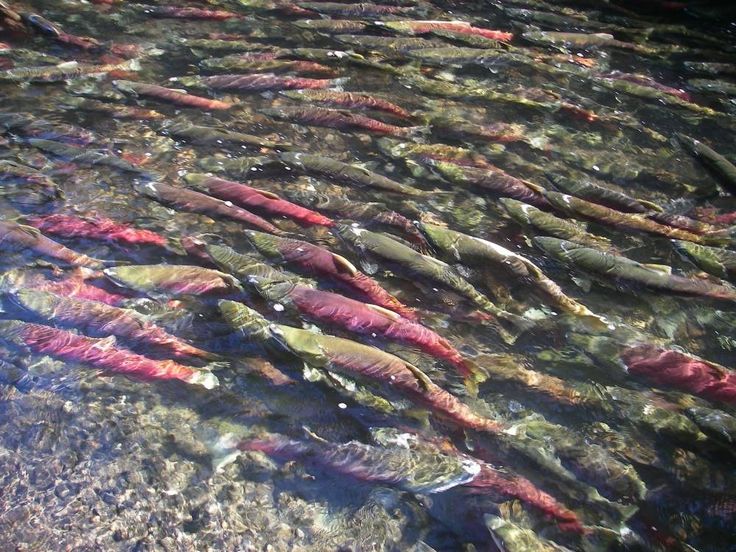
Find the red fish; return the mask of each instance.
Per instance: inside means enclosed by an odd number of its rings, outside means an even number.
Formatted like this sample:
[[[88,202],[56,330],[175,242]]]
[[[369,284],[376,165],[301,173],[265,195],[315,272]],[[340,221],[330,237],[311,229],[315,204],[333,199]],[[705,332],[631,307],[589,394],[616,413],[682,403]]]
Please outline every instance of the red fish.
[[[359,129],[392,136],[407,137],[414,135],[422,127],[401,127],[383,122],[363,115],[342,110],[317,107],[279,107],[260,110],[261,112],[276,119],[288,121],[304,125],[309,125],[348,130]]]
[[[291,283],[267,282],[257,282],[256,286],[268,298],[274,301],[292,303],[302,314],[312,317],[321,322],[336,325],[356,333],[377,336],[413,345],[430,355],[447,362],[454,367],[464,376],[468,377],[474,374],[473,370],[458,351],[445,339],[430,329],[400,316],[395,312],[373,305],[360,302],[338,294]]]
[[[643,344],[628,348],[620,355],[629,372],[633,374],[643,376],[657,385],[675,388],[711,400],[720,401],[736,405],[736,374],[717,364],[674,350],[669,350],[652,345]]]
[[[169,333],[162,328],[146,320],[144,316],[132,310],[118,308],[99,302],[82,300],[59,296],[46,292],[28,289],[21,289],[14,293],[12,297],[14,302],[21,307],[57,325],[73,328],[96,337],[104,337],[113,335],[143,346],[149,346],[165,352],[175,358],[184,358],[214,359],[215,355],[191,345]]]
[[[208,98],[198,96],[172,89],[152,84],[121,80],[117,80],[112,82],[115,87],[124,92],[142,96],[147,96],[162,100],[181,106],[192,107],[209,110],[225,110],[231,108],[234,104]]]
[[[74,266],[83,266],[93,268],[101,268],[105,265],[101,260],[92,258],[72,250],[45,236],[37,229],[30,226],[21,225],[16,223],[0,221],[0,249],[14,253],[29,250],[37,254],[55,259]]]
[[[247,231],[246,236],[253,245],[264,255],[271,258],[275,258],[285,263],[292,263],[297,265],[307,272],[331,278],[360,292],[368,298],[370,302],[393,311],[410,320],[415,321],[419,318],[414,310],[406,306],[382,287],[373,279],[357,270],[348,260],[322,247],[300,240],[278,237],[254,231]]]
[[[316,212],[282,199],[276,195],[269,192],[256,189],[240,183],[202,174],[188,174],[184,178],[187,183],[205,191],[220,199],[234,203],[234,204],[264,212],[270,215],[283,216],[294,220],[306,226],[319,225],[330,227],[335,225],[334,221]]]
[[[220,216],[230,218],[242,222],[266,232],[274,234],[282,234],[282,231],[266,220],[246,210],[232,204],[189,189],[172,186],[161,182],[148,182],[144,184],[138,184],[134,186],[137,191],[160,202],[185,211],[204,214],[215,217]]]
[[[68,238],[83,238],[130,245],[152,245],[162,247],[167,246],[167,238],[149,230],[139,229],[103,217],[85,218],[61,214],[31,217],[28,221],[34,227],[44,232]]]
[[[467,22],[461,21],[393,21],[388,23],[378,22],[376,24],[384,25],[396,31],[409,34],[425,34],[434,31],[444,30],[448,31],[481,36],[493,40],[504,42],[510,42],[514,37],[513,33],[476,27]]]
[[[220,90],[240,90],[257,91],[303,89],[316,89],[327,88],[336,84],[334,79],[317,79],[283,76],[278,76],[272,73],[255,73],[243,75],[236,74],[211,76],[199,78],[198,82],[210,88]]]
[[[15,320],[2,320],[0,324],[0,337],[21,346],[25,346],[34,353],[48,355],[60,359],[85,363],[111,374],[120,374],[143,380],[169,380],[174,379],[193,384],[198,384],[210,389],[218,385],[217,379],[211,372],[186,366],[170,360],[153,360],[116,346],[114,338],[99,339],[79,335],[71,332],[42,325],[22,322]]]
[[[28,288],[40,291],[46,291],[64,297],[72,297],[105,303],[114,306],[119,306],[130,300],[129,296],[109,291],[88,283],[88,280],[93,279],[100,273],[80,268],[65,272],[64,278],[57,280],[49,280],[41,273],[16,270],[9,271],[2,277],[0,285],[4,291],[12,291],[23,288]]]
[[[309,89],[286,92],[282,93],[289,98],[353,109],[353,108],[368,109],[385,112],[402,119],[409,120],[413,118],[411,114],[399,106],[388,101],[367,94],[351,92],[347,92],[331,90],[307,90]]]

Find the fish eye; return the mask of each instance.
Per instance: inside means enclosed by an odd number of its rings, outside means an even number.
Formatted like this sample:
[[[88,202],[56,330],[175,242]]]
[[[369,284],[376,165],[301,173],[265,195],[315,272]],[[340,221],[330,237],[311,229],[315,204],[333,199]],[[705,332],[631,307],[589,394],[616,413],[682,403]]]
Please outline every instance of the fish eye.
[[[38,30],[46,34],[54,36],[59,36],[60,32],[53,24],[41,16],[37,14],[30,14],[26,16],[26,21],[32,26]]]

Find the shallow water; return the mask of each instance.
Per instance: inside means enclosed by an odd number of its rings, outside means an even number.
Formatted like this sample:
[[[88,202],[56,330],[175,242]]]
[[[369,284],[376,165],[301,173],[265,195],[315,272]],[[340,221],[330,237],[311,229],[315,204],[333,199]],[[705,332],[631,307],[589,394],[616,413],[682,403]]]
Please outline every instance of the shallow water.
[[[504,170],[533,202],[555,188],[545,174],[564,175],[642,200],[638,222],[660,211],[709,224],[709,234],[687,234],[723,250],[735,249],[730,235],[736,182],[718,175],[676,138],[678,132],[701,141],[733,162],[736,125],[734,11],[698,4],[620,2],[602,8],[584,3],[408,2],[404,13],[358,15],[333,18],[365,21],[464,20],[478,28],[513,32],[512,39],[457,60],[458,51],[428,53],[359,44],[367,36],[401,37],[385,25],[367,25],[349,45],[328,29],[310,30],[304,20],[328,21],[316,11],[296,13],[297,4],[250,6],[234,1],[191,3],[196,8],[230,11],[233,18],[213,21],[213,14],[155,17],[152,8],[130,3],[27,2],[0,12],[39,13],[70,35],[95,38],[100,44],[85,51],[63,36],[47,36],[7,15],[0,22],[0,158],[41,172],[32,178],[11,178],[9,165],[0,163],[2,235],[2,319],[0,323],[0,528],[11,549],[197,550],[557,550],[733,550],[736,412],[734,272],[714,275],[675,248],[672,218],[654,231],[636,231],[619,212],[602,219],[549,206],[550,213],[578,224],[577,241],[638,262],[646,284],[608,258],[597,273],[542,250],[536,237],[557,235],[554,229],[519,223],[504,207],[505,189],[455,182],[443,162],[475,163],[480,175]],[[151,282],[142,268],[127,282],[110,277],[128,265],[169,264],[177,287],[189,282],[176,265],[213,266],[185,249],[187,236],[249,254],[264,263],[314,279],[313,285],[365,303],[374,301],[346,283],[349,265],[337,261],[340,280],[262,255],[245,233],[253,226],[198,208],[161,204],[143,193],[157,182],[187,188],[186,175],[217,169],[209,158],[267,157],[244,171],[216,174],[317,210],[345,227],[310,226],[253,208],[285,235],[338,253],[392,294],[488,377],[474,388],[452,364],[351,320],[352,330],[296,311],[289,301],[266,300],[246,275],[226,290],[199,295],[145,287]],[[212,389],[144,371],[122,375],[127,361],[90,361],[119,351],[163,362],[173,355],[115,327],[72,318],[66,307],[41,311],[22,306],[24,288],[73,295],[60,281],[102,290],[176,337],[218,356],[215,361],[179,357],[194,370],[212,370],[220,384]],[[165,248],[45,231],[47,237],[104,263],[84,270],[17,241],[11,223],[36,224],[53,213],[114,221],[167,238]],[[242,301],[272,322],[345,338],[389,352],[401,360],[360,349],[341,367],[328,348],[302,350],[271,325],[268,343],[234,330],[218,309],[219,299]],[[330,106],[280,93],[279,77],[333,79],[326,91],[362,92],[410,112],[408,119],[358,106],[331,106],[373,119],[374,129],[325,127],[313,110]],[[345,240],[351,226],[381,233],[452,265],[452,273],[506,312],[500,319],[419,270],[425,259],[389,259],[402,245],[378,255]],[[418,239],[411,225],[386,224],[388,212],[397,220],[435,224],[497,244],[527,259],[494,262]],[[359,166],[422,192],[416,196],[348,183],[338,170],[318,175],[287,162],[286,151],[316,154]],[[122,79],[157,84],[233,104],[228,110],[210,110],[173,104],[165,99],[119,92],[113,81]],[[187,82],[185,77],[275,72],[270,90],[220,90]],[[278,143],[255,145],[185,139],[171,130],[172,121],[240,132]],[[596,46],[543,46],[521,35],[539,31],[610,33],[621,42]],[[14,70],[71,61],[108,67],[43,83],[12,75]],[[431,401],[428,379],[455,396],[493,429],[469,427]],[[264,70],[208,70],[203,59],[256,52],[277,53]],[[45,138],[107,155],[103,162],[50,154],[33,138]],[[73,333],[32,342],[4,321],[21,320]],[[486,139],[463,131],[461,123],[516,125]],[[576,304],[568,313],[539,284],[548,277]],[[643,75],[674,90],[656,89],[650,80],[633,91],[615,71]],[[661,282],[664,271],[691,279],[689,296]],[[411,144],[445,144],[459,150],[407,155]],[[455,48],[479,35],[423,35]],[[716,75],[696,72],[686,62],[723,62]],[[73,347],[66,340],[75,333],[109,340]],[[189,43],[217,33],[240,45]],[[59,188],[57,198],[42,195],[44,175]],[[712,79],[723,91],[706,91],[694,79]],[[304,108],[301,123],[284,119],[292,107]],[[284,60],[319,61],[321,68],[281,64]],[[387,122],[400,137],[383,136],[375,121]],[[336,4],[303,3],[313,10],[336,10]],[[324,200],[343,198],[340,208],[324,209]],[[109,166],[110,160],[130,162],[134,171]],[[532,328],[522,331],[509,320],[514,314]],[[16,126],[5,122],[10,113],[26,118]],[[378,204],[362,216],[355,209],[370,202]],[[157,111],[122,113],[123,107]],[[326,308],[326,295],[310,308]]]

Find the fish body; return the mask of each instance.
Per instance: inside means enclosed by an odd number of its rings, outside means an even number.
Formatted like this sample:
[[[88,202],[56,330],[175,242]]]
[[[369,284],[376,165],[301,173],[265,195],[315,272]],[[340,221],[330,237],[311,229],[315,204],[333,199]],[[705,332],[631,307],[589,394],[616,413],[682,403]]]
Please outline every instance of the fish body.
[[[555,187],[568,194],[621,211],[636,213],[646,213],[653,210],[662,212],[662,208],[650,202],[639,200],[617,190],[599,185],[592,181],[584,178],[570,178],[560,175],[548,173],[547,177]]]
[[[506,312],[495,305],[484,295],[477,290],[449,265],[430,256],[421,254],[410,247],[383,234],[376,233],[363,229],[346,226],[339,226],[338,232],[342,238],[362,252],[378,256],[395,264],[415,276],[419,276],[440,284],[466,298],[479,308],[497,317],[511,321],[522,329],[528,329],[530,323],[513,314]]]
[[[729,239],[721,236],[696,234],[682,229],[661,224],[639,214],[633,213],[627,213],[575,197],[557,192],[546,191],[543,196],[559,210],[577,217],[587,218],[606,225],[655,234],[667,237],[704,244],[711,243],[720,243]]]
[[[343,33],[347,34],[360,33],[364,31],[369,25],[366,21],[342,19],[341,20],[333,19],[305,19],[292,22],[292,24],[299,28],[329,34],[339,34]]]
[[[12,202],[20,205],[37,206],[62,199],[63,195],[57,184],[42,172],[11,160],[0,160],[0,196],[8,198]]]
[[[277,119],[308,126],[319,126],[344,130],[363,130],[380,134],[405,137],[410,135],[418,129],[411,127],[401,127],[383,122],[363,115],[343,110],[309,106],[303,107],[287,107],[281,106],[276,108],[262,109],[261,113]]]
[[[55,295],[48,292],[25,289],[20,289],[12,295],[12,300],[23,309],[53,324],[78,330],[85,334],[95,337],[104,337],[113,335],[135,344],[164,351],[174,358],[185,359],[197,358],[202,359],[213,359],[214,355],[193,346],[168,333],[163,329],[147,321],[145,317],[135,311],[111,306],[101,302],[89,301]]]
[[[535,237],[532,241],[537,246],[553,258],[572,267],[610,279],[632,282],[653,288],[691,295],[709,297],[715,299],[732,301],[736,300],[736,289],[724,285],[720,285],[697,279],[692,279],[659,271],[646,266],[627,258],[593,249],[570,242],[549,237]]]
[[[471,368],[459,352],[447,340],[428,328],[402,317],[392,311],[354,300],[338,294],[287,282],[259,280],[255,278],[255,286],[262,295],[271,301],[291,305],[302,314],[323,323],[334,325],[355,333],[396,341],[414,346],[428,354],[452,365],[464,376],[468,377],[473,375]]]
[[[736,279],[736,251],[700,245],[684,241],[673,240],[674,246],[678,251],[686,256],[701,269],[720,278],[724,278],[733,280]]]
[[[157,99],[180,106],[191,107],[208,110],[223,110],[232,108],[233,104],[194,95],[153,84],[121,80],[114,80],[113,85],[120,91],[137,96],[143,96]]]
[[[126,245],[149,245],[161,247],[167,247],[167,238],[149,230],[139,229],[103,217],[83,218],[71,215],[54,214],[52,215],[31,217],[28,221],[32,226],[43,232],[68,238],[79,238],[90,239]]]
[[[323,177],[361,187],[375,188],[406,195],[423,195],[422,191],[395,181],[377,173],[368,170],[362,167],[345,163],[332,158],[312,154],[291,152],[280,153],[279,157],[284,163],[293,168],[318,177]]]
[[[464,428],[495,433],[500,428],[497,423],[475,413],[458,399],[435,384],[424,374],[415,367],[395,356],[376,348],[349,340],[282,325],[270,324],[258,314],[242,304],[229,301],[220,301],[220,309],[226,320],[245,335],[276,344],[312,366],[327,369],[350,376],[363,378],[388,387],[404,395],[438,415]],[[250,330],[253,325],[257,326],[257,331]]]
[[[531,205],[509,198],[501,198],[500,202],[511,218],[520,224],[536,228],[545,234],[591,247],[608,248],[612,245],[608,239],[591,234],[587,230],[585,224],[572,220],[564,219],[550,213],[541,210]]]
[[[308,273],[330,278],[350,287],[363,294],[370,302],[379,306],[393,311],[410,320],[417,321],[417,314],[380,286],[376,281],[357,270],[348,260],[322,247],[300,240],[278,237],[258,232],[248,231],[246,236],[254,247],[263,255],[280,263],[296,265]]]
[[[272,73],[254,73],[242,75],[235,74],[229,75],[221,75],[202,77],[183,77],[178,80],[185,85],[202,86],[217,90],[253,91],[257,92],[273,90],[286,90],[301,89],[328,88],[337,84],[334,80],[326,79],[313,79],[301,77],[279,76]]]
[[[389,29],[400,34],[406,34],[413,35],[424,34],[439,30],[447,30],[472,35],[476,35],[493,40],[504,42],[509,42],[515,36],[511,33],[497,30],[487,29],[472,26],[471,24],[463,21],[403,21],[376,22],[381,26]]]
[[[548,46],[561,46],[567,48],[589,49],[590,48],[611,47],[629,50],[645,55],[655,54],[655,50],[638,44],[621,41],[614,39],[613,35],[602,33],[589,34],[585,33],[558,32],[548,31],[530,31],[522,34],[522,37],[526,40],[533,43]]]
[[[216,197],[243,207],[252,208],[257,211],[264,212],[272,216],[282,216],[293,220],[305,226],[317,225],[330,227],[335,225],[334,221],[320,214],[280,198],[274,194],[253,188],[244,184],[198,173],[189,173],[184,178],[188,184]]]
[[[88,130],[77,126],[56,122],[52,122],[24,113],[0,113],[0,127],[7,132],[26,138],[36,138],[83,146],[88,145],[96,140],[95,135]]]
[[[347,3],[319,1],[317,2],[298,2],[297,6],[301,8],[325,15],[347,17],[378,17],[386,15],[407,15],[415,12],[416,8],[409,6],[400,6],[371,3]]]
[[[320,103],[341,108],[352,109],[367,109],[384,112],[402,119],[408,120],[412,119],[412,115],[404,109],[399,106],[388,101],[365,93],[347,92],[332,90],[314,90],[306,89],[301,90],[281,92],[283,95],[291,99],[313,103]]]
[[[50,140],[31,138],[27,142],[34,147],[58,157],[68,162],[81,165],[95,166],[100,165],[127,172],[131,172],[141,174],[147,174],[146,171],[111,153],[86,149],[63,143]]]
[[[235,19],[243,19],[242,15],[224,10],[215,10],[193,7],[185,7],[174,5],[158,5],[154,6],[144,6],[143,11],[145,14],[161,18],[224,21]]]
[[[33,227],[7,221],[0,221],[0,249],[13,253],[23,252],[27,250],[39,255],[52,258],[69,265],[99,269],[104,266],[104,262],[74,251],[43,235],[39,230]]]
[[[267,232],[277,234],[282,233],[282,231],[266,220],[244,209],[235,206],[231,203],[210,196],[205,194],[184,188],[174,186],[161,182],[148,182],[134,185],[138,192],[157,201],[184,211],[204,214],[209,216],[230,218]]]
[[[346,218],[362,222],[364,226],[383,225],[393,227],[406,235],[407,239],[421,248],[426,249],[428,245],[426,239],[417,229],[410,219],[395,211],[390,210],[386,205],[376,202],[357,202],[341,196],[330,194],[324,194],[303,190],[290,190],[285,193],[291,200],[316,210],[331,214],[337,218]]]
[[[65,62],[55,66],[21,67],[10,69],[0,72],[0,81],[39,83],[59,82],[82,76],[105,74],[120,71],[136,71],[140,67],[136,59],[116,64],[104,64],[100,65],[82,64],[75,61]]]
[[[492,192],[503,197],[510,197],[529,204],[541,209],[550,209],[550,204],[545,197],[522,180],[515,177],[493,166],[481,168],[459,166],[455,163],[441,162],[435,162],[434,166],[441,175],[454,183],[465,185],[469,184]]]
[[[339,34],[334,37],[337,41],[351,46],[362,51],[366,51],[377,50],[383,52],[391,52],[395,54],[403,54],[412,50],[431,47],[441,47],[446,46],[445,42],[441,40],[410,37],[395,37],[381,36],[361,35]]]
[[[180,380],[187,383],[201,385],[208,390],[218,385],[217,379],[211,372],[186,366],[171,360],[153,360],[118,347],[113,339],[92,338],[57,328],[14,320],[1,320],[0,325],[0,338],[21,347],[25,347],[36,354],[51,356],[58,359],[84,363],[110,374],[119,374],[142,380]]]
[[[247,145],[267,148],[271,149],[278,148],[287,148],[289,144],[276,142],[260,137],[226,129],[192,124],[185,120],[168,122],[162,126],[162,130],[166,133],[177,138],[181,138],[195,142],[205,144],[220,144],[227,143]]]
[[[478,124],[472,123],[459,118],[450,117],[440,114],[432,114],[429,119],[432,132],[445,137],[463,140],[475,140],[479,141],[504,143],[522,141],[527,140],[524,135],[525,129],[522,125],[503,123]]]
[[[418,144],[398,141],[382,137],[378,142],[379,149],[394,159],[414,161],[432,166],[434,162],[446,162],[458,165],[482,168],[493,167],[485,157],[465,148],[443,144]]]
[[[283,166],[278,159],[264,155],[263,156],[236,157],[232,158],[222,156],[202,157],[197,160],[197,165],[203,170],[214,173],[223,173],[234,177],[253,178],[260,175],[263,171],[272,166],[278,165]]]
[[[680,144],[709,170],[732,194],[736,194],[736,166],[723,156],[702,142],[680,133],[678,133],[677,138]]]
[[[217,294],[222,295],[241,294],[243,290],[239,282],[232,276],[219,271],[196,266],[157,264],[159,265],[134,265],[115,267],[105,269],[104,274],[115,284],[146,294],[183,295],[198,295]]]
[[[218,58],[209,58],[201,61],[200,66],[209,71],[248,71],[282,73],[288,72],[293,73],[322,75],[327,76],[335,76],[335,70],[327,66],[317,62],[298,60],[282,59],[278,58],[276,53],[267,53],[265,54],[235,54]]]
[[[546,276],[539,267],[526,258],[495,243],[432,224],[423,222],[418,225],[424,233],[428,235],[433,246],[455,260],[471,266],[484,266],[490,263],[503,266],[521,280],[531,283],[556,305],[566,312],[593,320],[598,324],[605,324],[601,317],[591,312],[588,308],[566,295],[557,284]]]
[[[0,277],[0,289],[4,292],[12,292],[24,288],[47,292],[64,297],[71,297],[85,300],[101,302],[113,306],[120,306],[129,300],[128,296],[106,290],[88,283],[91,275],[83,269],[66,274],[62,279],[54,280],[47,279],[41,273],[29,272],[18,270],[10,270]]]
[[[620,355],[630,374],[644,377],[657,385],[675,388],[711,400],[732,404],[736,404],[736,374],[722,366],[676,350],[670,350],[647,344],[643,344],[626,348]]]
[[[486,514],[485,520],[493,541],[498,548],[507,552],[524,552],[533,550],[536,552],[571,552],[569,549],[554,542],[541,537],[533,530],[519,525],[494,515]]]

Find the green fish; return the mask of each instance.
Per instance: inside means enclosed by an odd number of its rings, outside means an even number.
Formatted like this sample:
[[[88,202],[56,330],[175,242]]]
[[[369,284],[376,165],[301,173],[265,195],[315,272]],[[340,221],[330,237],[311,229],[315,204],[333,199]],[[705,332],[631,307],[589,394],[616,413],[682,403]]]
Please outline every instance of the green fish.
[[[684,241],[673,240],[674,245],[676,250],[684,255],[703,270],[720,278],[736,280],[736,251],[700,245]]]
[[[496,306],[484,295],[478,291],[454,269],[449,265],[430,256],[421,254],[410,247],[383,234],[375,233],[367,230],[343,225],[338,227],[338,232],[341,237],[364,253],[369,253],[380,257],[396,264],[413,275],[422,277],[437,283],[455,292],[471,301],[474,305],[500,319],[507,320],[523,331],[529,329],[534,325],[531,321],[503,310]],[[510,335],[504,334],[504,339],[513,340]]]
[[[550,237],[535,237],[532,241],[538,247],[553,258],[576,269],[585,271],[607,279],[631,282],[652,288],[690,295],[700,296],[729,301],[736,301],[736,288],[725,285],[720,285],[697,279],[692,279],[658,270],[624,257],[585,247],[575,243]]]
[[[525,226],[532,226],[543,233],[591,247],[607,249],[611,247],[611,242],[606,238],[594,235],[588,232],[585,223],[561,218],[541,210],[531,205],[509,198],[500,198],[501,204],[512,219]]]
[[[725,157],[714,150],[702,142],[683,134],[679,133],[676,136],[681,145],[700,162],[704,165],[707,170],[732,194],[736,194],[736,166]]]

